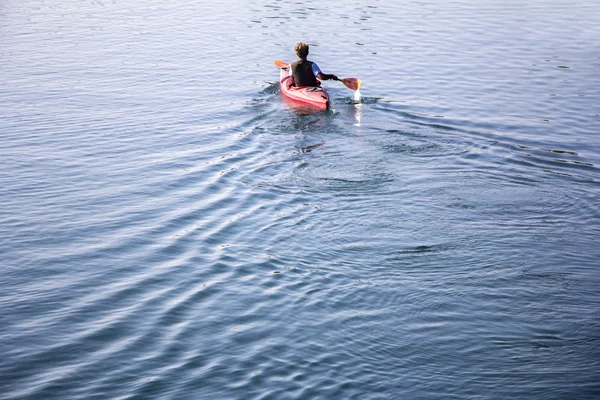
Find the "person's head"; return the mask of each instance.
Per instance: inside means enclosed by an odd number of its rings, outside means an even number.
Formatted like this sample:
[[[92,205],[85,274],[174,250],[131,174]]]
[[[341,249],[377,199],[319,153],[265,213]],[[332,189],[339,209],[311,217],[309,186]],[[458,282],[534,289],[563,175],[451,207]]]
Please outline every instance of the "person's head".
[[[296,53],[299,58],[303,59],[307,57],[309,52],[309,45],[303,42],[300,42],[295,45],[294,49]]]

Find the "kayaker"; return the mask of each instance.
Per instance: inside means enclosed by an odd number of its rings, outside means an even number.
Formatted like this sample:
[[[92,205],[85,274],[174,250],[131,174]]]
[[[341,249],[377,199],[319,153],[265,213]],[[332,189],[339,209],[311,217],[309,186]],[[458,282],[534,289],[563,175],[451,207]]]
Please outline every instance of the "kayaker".
[[[307,86],[318,86],[319,84],[318,80],[339,80],[336,75],[323,73],[319,67],[315,62],[306,60],[309,52],[309,45],[305,43],[301,42],[296,44],[294,49],[299,59],[291,64],[290,72],[290,76],[293,77],[296,87]]]

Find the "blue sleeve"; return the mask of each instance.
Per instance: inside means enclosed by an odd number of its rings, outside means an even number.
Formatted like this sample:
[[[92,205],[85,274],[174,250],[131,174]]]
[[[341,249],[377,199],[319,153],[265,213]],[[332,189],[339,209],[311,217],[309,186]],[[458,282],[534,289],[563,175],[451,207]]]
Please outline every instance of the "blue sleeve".
[[[315,76],[316,77],[319,73],[323,73],[317,64],[318,63],[312,62],[312,70]]]

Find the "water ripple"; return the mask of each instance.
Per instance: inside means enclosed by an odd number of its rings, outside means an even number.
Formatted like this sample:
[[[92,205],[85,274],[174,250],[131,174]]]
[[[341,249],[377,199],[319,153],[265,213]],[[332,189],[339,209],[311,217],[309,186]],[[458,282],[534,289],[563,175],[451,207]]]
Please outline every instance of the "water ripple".
[[[1,8],[0,91],[0,159],[0,253],[2,257],[0,348],[0,391],[6,399],[37,398],[462,398],[595,398],[598,391],[597,238],[600,233],[597,121],[597,4],[572,4],[565,1],[504,4],[388,2],[364,5],[346,3],[198,4],[91,2],[65,3],[8,0]],[[312,56],[326,72],[363,79],[361,103],[354,103],[352,92],[337,82],[323,82],[332,99],[332,110],[315,113],[295,109],[282,99],[272,59],[292,59],[294,42],[309,41]]]

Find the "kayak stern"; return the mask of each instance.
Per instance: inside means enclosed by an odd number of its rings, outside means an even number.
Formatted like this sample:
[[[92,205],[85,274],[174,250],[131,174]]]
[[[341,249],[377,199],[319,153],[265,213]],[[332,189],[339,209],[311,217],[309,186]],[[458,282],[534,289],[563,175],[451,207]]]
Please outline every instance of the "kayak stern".
[[[282,94],[289,99],[302,104],[311,106],[320,110],[328,110],[330,107],[330,101],[328,93],[324,89],[319,86],[315,87],[311,87],[307,86],[303,87],[295,87],[293,78],[289,76],[288,68],[280,68],[280,85]]]

